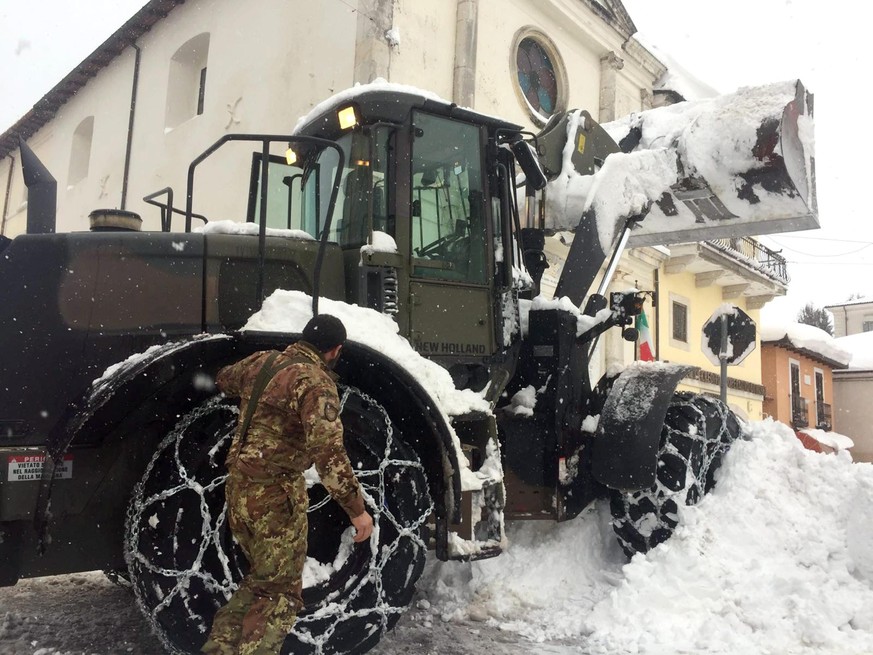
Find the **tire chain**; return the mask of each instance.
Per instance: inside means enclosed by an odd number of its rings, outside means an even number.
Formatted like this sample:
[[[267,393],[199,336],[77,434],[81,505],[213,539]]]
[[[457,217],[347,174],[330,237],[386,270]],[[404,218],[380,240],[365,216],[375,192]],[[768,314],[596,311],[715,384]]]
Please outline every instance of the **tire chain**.
[[[403,613],[407,607],[392,606],[385,597],[382,587],[382,570],[404,538],[412,540],[416,547],[426,551],[427,546],[421,536],[422,529],[434,510],[424,469],[420,461],[391,458],[394,436],[393,423],[383,405],[355,387],[341,385],[343,389],[340,411],[344,408],[350,395],[354,393],[381,413],[386,428],[385,455],[377,469],[356,471],[366,503],[373,517],[374,527],[369,543],[371,555],[366,577],[376,585],[378,602],[369,608],[347,612],[346,605],[356,597],[363,585],[355,589],[342,603],[332,602],[338,592],[328,597],[318,611],[308,616],[299,617],[291,633],[304,643],[313,647],[313,655],[323,655],[326,643],[339,625],[351,617],[377,616],[381,632],[387,630],[391,616]],[[188,618],[205,633],[209,629],[201,617],[191,609],[187,592],[192,578],[199,578],[205,588],[229,599],[236,588],[230,559],[221,547],[220,538],[226,522],[226,504],[222,507],[217,517],[212,516],[204,494],[224,486],[227,476],[226,471],[203,486],[190,476],[180,457],[180,444],[187,428],[197,420],[221,406],[238,414],[238,408],[226,405],[222,396],[216,396],[186,415],[160,444],[133,492],[127,515],[126,526],[138,526],[149,508],[177,494],[192,490],[200,496],[203,538],[192,566],[183,570],[171,569],[155,566],[140,553],[137,547],[137,534],[128,528],[125,533],[124,548],[129,570],[138,565],[156,576],[165,576],[177,580],[153,609],[149,608],[137,584],[133,584],[139,605],[166,649],[171,653],[182,653],[167,637],[157,617],[178,596],[188,611]],[[384,503],[386,470],[390,467],[417,468],[422,474],[428,507],[411,523],[401,525]],[[143,499],[144,484],[162,453],[171,445],[174,449],[174,459],[181,483]],[[210,548],[221,564],[223,580],[219,580],[201,565]],[[382,521],[388,521],[395,529],[397,536],[390,544],[380,544],[379,538]],[[316,635],[301,629],[310,623],[323,620],[328,616],[332,618],[331,626]],[[211,462],[233,436],[230,430],[209,452]],[[329,495],[323,501],[310,507],[309,512],[315,511],[331,499]]]
[[[712,486],[707,480],[719,465],[722,457],[736,438],[729,428],[732,411],[719,401],[687,392],[678,392],[668,411],[678,413],[681,421],[686,421],[695,428],[695,433],[686,432],[665,423],[658,451],[658,468],[662,466],[665,457],[680,461],[685,477],[677,490],[665,485],[659,470],[654,486],[647,489],[626,493],[614,492],[612,503],[621,502],[624,508],[619,517],[613,509],[613,521],[618,539],[625,553],[647,552],[666,539],[678,525],[678,506],[695,505]],[[643,549],[631,543],[621,534],[620,529],[630,525],[633,533],[642,539]],[[632,519],[633,507],[639,508],[641,504],[651,505],[654,512],[642,510],[636,520]],[[711,421],[718,421],[717,433],[708,438],[707,427],[711,427]],[[690,441],[688,448],[680,450],[676,445],[677,438]],[[707,412],[697,405],[702,401],[711,411]]]

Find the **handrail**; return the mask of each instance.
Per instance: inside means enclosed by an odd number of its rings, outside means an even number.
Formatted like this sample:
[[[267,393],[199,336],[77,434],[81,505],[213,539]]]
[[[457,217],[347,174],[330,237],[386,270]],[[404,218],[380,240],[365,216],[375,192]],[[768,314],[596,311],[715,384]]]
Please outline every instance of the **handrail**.
[[[173,214],[185,215],[185,212],[173,206],[174,190],[170,187],[166,187],[160,190],[143,197],[143,201],[151,205],[159,207],[161,211],[161,228],[162,232],[171,232],[171,219]],[[153,200],[163,194],[167,194],[167,204],[162,204]],[[208,219],[204,216],[196,213],[191,216],[201,220],[207,225]]]
[[[275,142],[308,144],[335,150],[338,157],[338,163],[330,196],[325,224],[323,227],[313,273],[312,306],[314,315],[318,314],[318,301],[320,289],[320,276],[336,201],[345,165],[345,155],[340,146],[333,141],[319,137],[291,135],[251,134],[226,134],[214,143],[191,162],[188,168],[185,219],[185,231],[190,233],[193,214],[194,176],[197,166],[228,142],[235,141],[251,141],[261,143],[261,188],[259,226],[258,276],[256,292],[257,303],[263,302],[265,257],[266,249],[266,223],[270,145]]]
[[[808,403],[807,399],[799,395],[793,394],[791,396],[792,423],[795,428],[803,428],[809,426],[809,420]]]
[[[828,430],[832,429],[833,424],[832,419],[832,408],[831,404],[821,401],[816,401],[816,427],[820,429]]]

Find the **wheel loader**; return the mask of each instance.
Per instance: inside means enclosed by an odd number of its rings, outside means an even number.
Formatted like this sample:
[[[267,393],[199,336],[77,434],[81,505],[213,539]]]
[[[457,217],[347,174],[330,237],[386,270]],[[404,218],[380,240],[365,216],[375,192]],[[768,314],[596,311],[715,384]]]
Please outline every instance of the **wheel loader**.
[[[811,97],[798,83],[745,91],[722,102],[641,112],[605,129],[582,110],[557,116],[536,136],[510,122],[457,106],[421,90],[386,84],[357,86],[319,105],[288,134],[226,134],[189,165],[183,204],[166,188],[144,198],[160,216],[160,231],[137,230],[141,218],[123,210],[94,210],[91,232],[55,233],[55,183],[48,169],[21,143],[28,202],[28,233],[1,242],[3,394],[0,403],[0,584],[12,585],[21,578],[100,569],[127,581],[168,652],[196,652],[205,640],[215,611],[228,599],[248,565],[227,528],[224,459],[239,415],[236,401],[217,392],[213,378],[220,368],[257,350],[280,349],[297,339],[308,316],[335,312],[351,334],[338,369],[346,447],[362,483],[377,528],[368,543],[353,544],[341,510],[308,471],[310,501],[305,606],[283,648],[288,653],[360,653],[374,646],[409,604],[429,548],[442,560],[493,557],[506,547],[505,520],[571,520],[596,499],[609,498],[617,537],[626,553],[645,552],[670,537],[680,505],[694,503],[715,484],[714,473],[742,424],[719,400],[674,391],[690,366],[641,362],[592,380],[591,355],[599,337],[612,328],[635,340],[631,324],[645,297],[640,290],[607,291],[622,250],[629,245],[808,228],[817,224],[810,136]],[[243,152],[251,173],[240,185],[242,212],[230,216],[206,202],[212,189],[204,166],[227,152]],[[558,230],[576,232],[553,300],[540,294],[545,241]],[[746,164],[719,160],[730,147],[744,153]],[[696,144],[720,134],[720,154]],[[700,134],[708,120],[723,127]]]

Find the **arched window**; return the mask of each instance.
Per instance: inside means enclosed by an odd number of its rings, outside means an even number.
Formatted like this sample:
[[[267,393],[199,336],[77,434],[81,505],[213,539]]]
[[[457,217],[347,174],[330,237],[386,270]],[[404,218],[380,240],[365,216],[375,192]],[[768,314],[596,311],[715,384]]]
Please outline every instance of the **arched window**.
[[[552,115],[565,109],[567,90],[566,74],[556,47],[544,34],[531,28],[524,28],[516,34],[512,52],[512,67],[515,78],[517,94],[533,120],[540,125],[545,124]]]
[[[207,63],[210,37],[208,33],[203,33],[194,37],[177,49],[170,61],[168,81],[165,124],[167,128],[173,128],[195,116],[203,113],[205,100]]]
[[[94,119],[92,115],[82,120],[76,128],[73,135],[69,168],[68,173],[68,186],[72,186],[88,176],[93,133]]]

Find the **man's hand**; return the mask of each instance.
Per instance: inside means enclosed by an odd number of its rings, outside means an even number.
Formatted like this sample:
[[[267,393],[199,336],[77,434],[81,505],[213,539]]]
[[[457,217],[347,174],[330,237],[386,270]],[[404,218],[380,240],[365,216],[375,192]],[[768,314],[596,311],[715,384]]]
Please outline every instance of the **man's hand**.
[[[351,519],[351,523],[356,530],[356,534],[353,539],[354,543],[359,543],[368,539],[371,535],[373,528],[373,520],[370,514],[366,511],[358,516]]]

